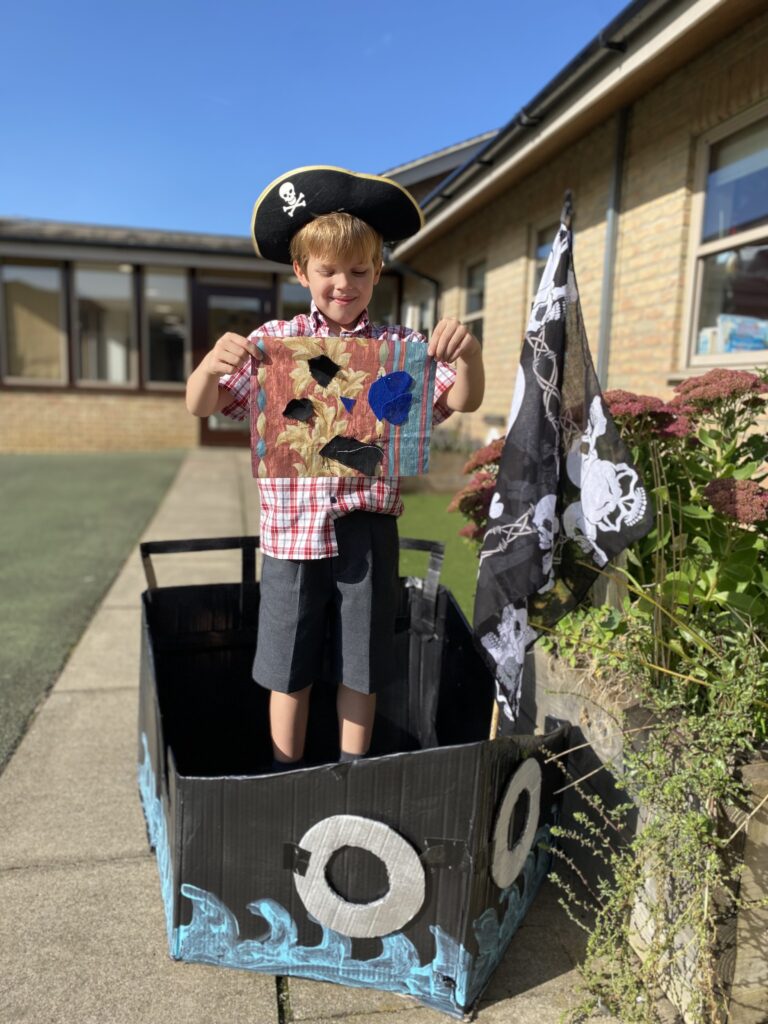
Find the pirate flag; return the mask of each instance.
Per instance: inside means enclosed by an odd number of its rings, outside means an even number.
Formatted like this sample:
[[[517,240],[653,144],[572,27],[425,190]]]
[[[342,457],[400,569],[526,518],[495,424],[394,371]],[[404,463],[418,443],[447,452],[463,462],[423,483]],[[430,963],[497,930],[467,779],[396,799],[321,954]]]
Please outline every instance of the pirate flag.
[[[513,722],[518,714],[525,652],[543,629],[550,628],[583,600],[602,566],[651,529],[654,520],[650,500],[603,400],[589,352],[573,267],[571,232],[564,222],[558,231],[534,301],[523,344],[504,445],[481,553],[474,613],[474,631],[496,674],[498,700],[506,717]]]

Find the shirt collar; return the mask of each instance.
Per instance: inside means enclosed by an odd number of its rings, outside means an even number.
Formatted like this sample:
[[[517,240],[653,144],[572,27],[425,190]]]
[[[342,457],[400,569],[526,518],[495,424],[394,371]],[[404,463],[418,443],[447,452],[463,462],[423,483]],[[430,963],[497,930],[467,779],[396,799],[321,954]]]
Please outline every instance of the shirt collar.
[[[313,300],[311,306],[310,317],[309,317],[312,330],[320,335],[326,335],[330,333],[330,329],[326,319]],[[364,334],[369,330],[370,324],[367,309],[362,312],[356,325],[351,329],[342,331],[344,335],[359,334]]]

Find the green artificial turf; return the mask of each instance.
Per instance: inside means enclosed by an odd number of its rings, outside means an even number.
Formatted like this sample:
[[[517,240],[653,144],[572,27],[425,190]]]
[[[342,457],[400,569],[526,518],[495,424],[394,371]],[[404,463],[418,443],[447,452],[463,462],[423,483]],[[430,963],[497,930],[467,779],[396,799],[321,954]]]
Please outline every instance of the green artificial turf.
[[[458,537],[458,532],[465,524],[464,518],[457,513],[446,511],[452,495],[432,492],[408,494],[404,496],[405,511],[399,521],[399,534],[401,538],[410,537],[442,541],[446,545],[441,582],[452,592],[471,624],[478,564],[476,552],[464,538]],[[426,556],[417,552],[403,551],[400,560],[401,575],[423,575],[426,567]]]
[[[98,605],[150,519],[178,469],[183,453],[177,452],[0,455],[0,703],[0,767],[17,744],[39,700],[55,680]]]

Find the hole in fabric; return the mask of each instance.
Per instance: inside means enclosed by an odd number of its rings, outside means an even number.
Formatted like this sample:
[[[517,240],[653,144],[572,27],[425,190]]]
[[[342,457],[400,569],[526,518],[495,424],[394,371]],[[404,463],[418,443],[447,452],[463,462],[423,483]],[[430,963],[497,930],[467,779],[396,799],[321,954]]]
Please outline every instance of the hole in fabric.
[[[312,377],[321,387],[327,387],[331,381],[340,370],[340,366],[325,355],[309,358],[308,363]]]
[[[356,403],[356,399],[346,397],[342,396],[341,401],[347,411],[347,412],[351,413],[353,408]]]
[[[292,399],[286,406],[283,411],[283,416],[305,422],[309,420],[314,414],[314,408],[310,399]]]
[[[376,445],[362,442],[356,439],[342,436],[336,436],[320,449],[320,455],[326,458],[333,459],[368,476],[373,476],[383,457],[383,450]]]
[[[326,880],[333,890],[347,902],[362,904],[367,904],[385,896],[390,887],[388,875],[385,864],[376,855],[365,849],[353,846],[343,846],[329,858],[326,868]]]

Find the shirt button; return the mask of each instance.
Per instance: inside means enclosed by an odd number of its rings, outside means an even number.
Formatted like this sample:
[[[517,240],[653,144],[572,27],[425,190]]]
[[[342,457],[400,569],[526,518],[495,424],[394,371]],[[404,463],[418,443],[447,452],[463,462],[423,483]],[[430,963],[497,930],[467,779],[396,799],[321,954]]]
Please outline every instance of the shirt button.
[[[331,505],[332,504],[336,504],[337,502],[337,498],[335,495],[331,495],[330,498]]]

